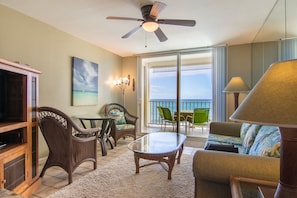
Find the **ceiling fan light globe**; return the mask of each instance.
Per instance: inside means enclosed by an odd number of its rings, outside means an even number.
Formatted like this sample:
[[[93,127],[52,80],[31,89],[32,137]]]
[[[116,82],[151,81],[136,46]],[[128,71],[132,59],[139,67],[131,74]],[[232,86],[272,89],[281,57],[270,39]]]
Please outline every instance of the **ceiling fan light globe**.
[[[153,21],[146,21],[148,22],[144,22],[142,25],[143,29],[148,32],[152,32],[156,31],[159,27],[158,23],[157,23]]]

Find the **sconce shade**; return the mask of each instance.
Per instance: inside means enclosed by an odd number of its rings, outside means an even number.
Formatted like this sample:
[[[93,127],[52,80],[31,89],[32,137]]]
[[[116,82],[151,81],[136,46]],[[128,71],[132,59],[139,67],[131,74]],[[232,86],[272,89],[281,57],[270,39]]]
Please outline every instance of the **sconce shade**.
[[[243,101],[236,111],[231,115],[230,119],[236,121],[249,122],[254,123],[258,123],[268,125],[273,125],[292,128],[297,128],[297,121],[296,117],[297,113],[297,60],[290,60],[292,61],[277,62],[279,63],[272,64],[266,72],[247,96]]]
[[[147,21],[143,23],[142,26],[145,31],[149,32],[153,32],[157,30],[159,26],[158,23],[157,23],[154,21]]]
[[[224,90],[224,92],[231,93],[237,93],[244,92],[248,92],[250,89],[246,84],[241,77],[232,77],[228,84],[227,85]]]
[[[130,75],[129,74],[127,79],[127,77],[122,77],[118,79],[113,81],[113,84],[119,88],[120,88],[122,92],[123,102],[123,106],[125,106],[125,90],[127,86],[129,86],[130,79]]]
[[[113,81],[113,84],[117,86],[128,85],[129,83],[129,78],[125,77],[122,77],[118,79]]]

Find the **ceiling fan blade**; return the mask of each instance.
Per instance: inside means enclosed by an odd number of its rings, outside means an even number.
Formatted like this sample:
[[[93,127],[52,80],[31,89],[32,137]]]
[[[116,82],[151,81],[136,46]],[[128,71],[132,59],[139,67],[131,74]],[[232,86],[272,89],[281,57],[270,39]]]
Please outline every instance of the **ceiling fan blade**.
[[[145,20],[136,18],[124,17],[119,17],[113,16],[110,16],[106,17],[106,19],[121,20],[126,20],[139,21],[143,21]]]
[[[167,5],[164,3],[157,1],[156,0],[153,4],[153,5],[150,12],[150,17],[155,18],[157,18],[161,11],[165,9]]]
[[[154,32],[155,34],[158,38],[160,42],[163,42],[167,40],[167,37],[166,36],[160,28],[159,28]]]
[[[191,26],[191,27],[195,26],[196,22],[195,20],[187,20],[171,19],[159,19],[156,21],[160,24],[178,25],[183,26]]]
[[[133,29],[129,32],[120,38],[123,38],[124,39],[129,37],[136,32],[143,26],[141,25],[137,26],[137,27]]]

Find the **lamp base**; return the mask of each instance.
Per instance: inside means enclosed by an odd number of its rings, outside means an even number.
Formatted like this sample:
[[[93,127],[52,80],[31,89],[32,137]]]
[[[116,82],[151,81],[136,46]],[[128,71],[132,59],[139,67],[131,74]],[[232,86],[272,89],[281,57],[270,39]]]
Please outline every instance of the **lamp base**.
[[[297,197],[297,187],[289,187],[283,184],[279,183],[277,187],[276,191],[274,195],[274,198],[290,198]]]
[[[288,128],[280,127],[281,139],[280,162],[280,181],[274,196],[276,198],[288,198],[297,197],[297,176],[296,178],[297,172],[297,152],[296,154],[297,146],[297,129],[295,128]]]
[[[235,92],[233,93],[234,97],[234,109],[235,111],[238,107],[238,103],[239,93],[237,92]]]

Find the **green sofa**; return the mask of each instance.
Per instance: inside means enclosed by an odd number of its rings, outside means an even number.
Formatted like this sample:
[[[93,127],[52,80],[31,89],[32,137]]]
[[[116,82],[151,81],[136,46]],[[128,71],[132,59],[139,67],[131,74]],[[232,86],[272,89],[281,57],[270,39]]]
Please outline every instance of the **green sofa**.
[[[193,161],[193,171],[195,179],[195,198],[218,198],[231,197],[231,192],[229,182],[230,176],[237,176],[278,182],[279,178],[279,167],[280,135],[278,127],[256,125],[256,124],[225,122],[210,122],[210,133],[206,142],[206,144],[214,144],[233,145],[238,148],[238,153],[207,150],[199,150],[195,153]]]

